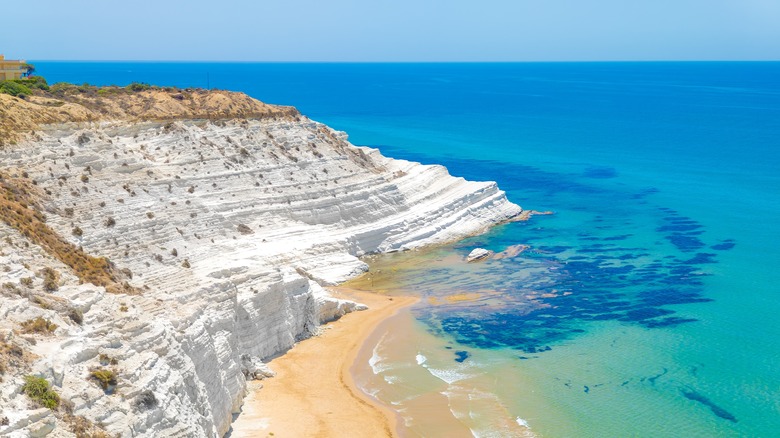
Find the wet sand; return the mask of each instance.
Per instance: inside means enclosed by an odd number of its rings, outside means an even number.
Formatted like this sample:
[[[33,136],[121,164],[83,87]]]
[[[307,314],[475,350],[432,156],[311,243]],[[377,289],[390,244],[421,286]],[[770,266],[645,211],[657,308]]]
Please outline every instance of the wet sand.
[[[355,385],[350,369],[366,339],[371,335],[379,324],[402,309],[415,303],[418,299],[414,297],[390,297],[343,288],[331,288],[332,295],[366,304],[370,309],[347,314],[338,321],[322,326],[322,335],[298,344],[285,354],[267,363],[277,373],[276,377],[248,383],[248,392],[241,413],[232,425],[231,438],[256,437],[396,437],[398,418],[396,414],[365,394]]]

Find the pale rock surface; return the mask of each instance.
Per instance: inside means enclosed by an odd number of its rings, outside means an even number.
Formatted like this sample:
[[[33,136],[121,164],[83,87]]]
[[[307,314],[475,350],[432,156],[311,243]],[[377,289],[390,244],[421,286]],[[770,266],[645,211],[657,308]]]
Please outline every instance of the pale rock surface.
[[[81,284],[68,268],[8,226],[0,222],[0,284],[14,284],[0,294],[0,339],[20,346],[37,356],[28,369],[7,370],[0,385],[0,416],[8,417],[10,425],[0,427],[3,436],[72,436],[64,422],[45,409],[35,409],[20,391],[26,373],[46,377],[63,398],[74,402],[73,412],[124,437],[224,436],[241,405],[248,379],[274,375],[262,360],[283,353],[300,340],[317,333],[318,326],[364,306],[330,297],[322,286],[337,284],[368,270],[358,257],[370,253],[400,251],[449,241],[475,234],[521,213],[492,182],[472,182],[450,176],[445,168],[386,158],[378,150],[349,144],[344,134],[304,118],[280,117],[226,122],[182,121],[167,124],[116,122],[48,127],[17,147],[0,151],[5,174],[26,173],[45,194],[42,204],[50,227],[94,256],[106,256],[119,267],[132,270],[130,284],[142,290],[142,295],[115,295],[90,284]],[[99,367],[100,354],[117,359],[118,386],[110,396],[88,378],[90,370]],[[20,322],[39,316],[48,318],[59,326],[52,336],[18,334]],[[36,273],[45,266],[61,272],[60,290],[46,294]],[[64,309],[83,311],[83,325],[74,324]],[[18,284],[22,277],[35,277],[31,289]],[[103,225],[108,216],[116,219],[113,228]],[[80,238],[70,232],[76,225],[84,231]],[[34,296],[42,297],[49,305],[34,304]]]
[[[467,255],[466,260],[467,262],[471,262],[482,261],[490,257],[493,253],[492,251],[481,248],[476,248]]]

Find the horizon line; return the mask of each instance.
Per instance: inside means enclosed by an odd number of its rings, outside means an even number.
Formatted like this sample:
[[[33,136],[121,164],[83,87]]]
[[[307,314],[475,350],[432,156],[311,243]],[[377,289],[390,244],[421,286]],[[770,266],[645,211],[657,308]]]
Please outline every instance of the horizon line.
[[[455,60],[449,61],[296,61],[242,60],[194,60],[120,59],[43,59],[27,58],[27,62],[96,62],[117,63],[126,62],[149,63],[236,63],[259,64],[526,64],[559,63],[684,63],[734,63],[749,62],[754,63],[769,62],[780,62],[780,59],[687,59],[657,59],[635,60],[529,60],[507,61],[459,61]]]

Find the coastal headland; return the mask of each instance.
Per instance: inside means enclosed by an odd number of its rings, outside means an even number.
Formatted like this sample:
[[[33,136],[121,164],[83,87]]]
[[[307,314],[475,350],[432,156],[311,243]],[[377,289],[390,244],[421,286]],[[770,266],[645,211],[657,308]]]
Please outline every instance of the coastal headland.
[[[141,86],[121,87],[59,86],[23,98],[0,94],[0,242],[0,430],[0,434],[35,435],[82,432],[128,436],[224,436],[230,429],[234,414],[241,412],[248,381],[279,373],[264,385],[284,387],[290,398],[316,396],[315,388],[284,379],[288,369],[311,367],[313,376],[344,377],[344,359],[316,365],[310,357],[350,355],[361,338],[342,336],[354,318],[358,335],[406,302],[368,297],[359,298],[373,310],[350,316],[320,336],[291,350],[297,342],[323,332],[322,325],[365,306],[324,289],[367,271],[360,255],[406,250],[451,241],[482,232],[522,213],[493,182],[473,182],[450,176],[445,168],[384,157],[378,150],[349,144],[346,134],[306,118],[293,108],[267,105],[240,93]],[[389,414],[372,405],[344,380],[340,394],[371,415],[387,430]],[[266,408],[261,398],[257,415],[263,416]]]

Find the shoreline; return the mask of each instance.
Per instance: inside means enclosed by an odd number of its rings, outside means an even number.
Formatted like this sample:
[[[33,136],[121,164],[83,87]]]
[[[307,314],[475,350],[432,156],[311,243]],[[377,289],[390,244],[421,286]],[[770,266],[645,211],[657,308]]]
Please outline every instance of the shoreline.
[[[397,413],[365,393],[357,386],[351,369],[360,352],[381,324],[419,301],[417,297],[388,296],[342,287],[334,287],[328,289],[333,297],[353,300],[369,306],[367,310],[353,312],[321,327],[322,333],[316,337],[316,342],[302,341],[283,354],[266,363],[277,375],[271,378],[247,382],[247,392],[241,411],[232,423],[228,436],[232,438],[272,436],[277,437],[316,437],[349,436],[353,432],[355,436],[398,437],[399,420]]]
[[[86,390],[91,402],[74,404],[74,413],[116,434],[132,429],[137,435],[227,435],[247,393],[246,373],[263,372],[255,361],[277,357],[269,366],[281,374],[285,362],[301,397],[308,400],[320,389],[323,409],[311,402],[289,422],[340,415],[342,408],[327,410],[337,392],[353,409],[351,417],[374,418],[375,436],[393,436],[394,417],[352,388],[344,367],[346,352],[354,351],[377,321],[368,325],[349,342],[334,334],[352,320],[372,319],[373,310],[345,317],[340,324],[323,325],[320,340],[294,349],[297,340],[319,331],[316,322],[340,316],[350,306],[323,295],[320,284],[339,284],[366,268],[354,254],[387,253],[442,244],[480,233],[522,212],[493,181],[475,182],[450,175],[445,167],[386,157],[377,149],[351,145],[346,134],[297,114],[291,119],[270,106],[239,93],[184,94],[164,89],[103,93],[91,86],[66,88],[70,99],[14,99],[0,94],[0,113],[12,114],[14,126],[34,126],[37,132],[24,135],[16,146],[2,149],[8,163],[1,171],[9,193],[0,238],[8,240],[2,284],[26,286],[0,299],[0,308],[7,316],[0,328],[10,333],[32,318],[44,318],[57,327],[43,344],[30,337],[14,337],[12,345],[39,357],[0,381],[0,392],[9,395],[3,409],[12,413],[5,431],[68,427],[54,414],[28,410],[29,398],[17,388],[25,373],[38,373],[56,384],[60,397],[77,401]],[[126,398],[108,397],[82,376],[105,363],[101,355],[110,353],[123,363],[115,372]],[[399,298],[350,295],[377,310],[396,305]],[[40,279],[46,267],[61,275],[56,295]],[[103,334],[108,323],[124,341],[107,347]],[[46,233],[29,234],[29,223],[38,223],[46,211]],[[95,278],[91,272],[106,259],[117,268]],[[114,285],[128,285],[145,293],[116,295]],[[68,150],[54,168],[47,163],[53,150]],[[139,114],[154,119],[177,120],[166,124],[135,121]],[[335,376],[327,390],[321,390],[323,376]],[[329,434],[343,437],[343,421]],[[83,248],[83,256],[68,256],[72,247]],[[102,406],[110,406],[115,414],[105,420]],[[310,373],[318,377],[305,388],[302,383]],[[150,329],[159,347],[149,350]],[[316,431],[322,426],[316,421],[303,431]],[[202,120],[203,111],[222,120]],[[313,348],[331,338],[334,346]],[[155,402],[148,406],[148,391],[154,392]],[[171,415],[174,408],[176,421],[158,421]],[[310,360],[297,359],[311,348]],[[282,378],[263,382],[268,389]],[[293,358],[278,359],[284,351]]]

